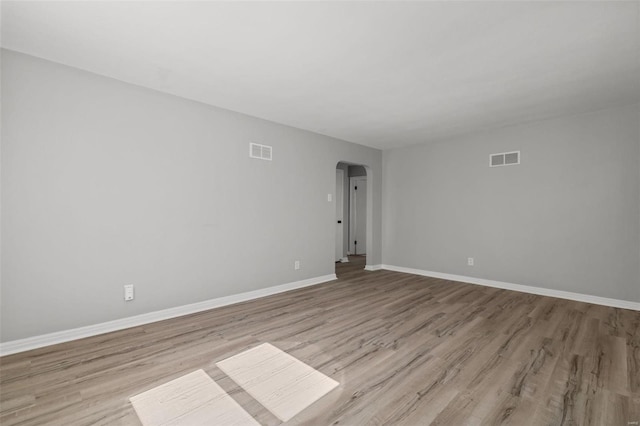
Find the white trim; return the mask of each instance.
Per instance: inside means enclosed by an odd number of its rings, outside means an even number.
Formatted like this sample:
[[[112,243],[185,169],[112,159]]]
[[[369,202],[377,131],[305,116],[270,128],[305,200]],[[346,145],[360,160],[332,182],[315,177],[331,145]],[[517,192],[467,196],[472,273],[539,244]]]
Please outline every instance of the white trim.
[[[162,310],[88,326],[11,341],[0,344],[0,356],[8,355],[47,346],[102,334],[160,321],[242,302],[256,299],[275,294],[319,284],[337,279],[335,273],[303,280],[242,293]]]
[[[340,262],[343,263],[348,263],[349,261],[348,257],[344,257],[340,259]]]
[[[366,265],[364,269],[368,271],[375,271],[383,269],[383,265],[379,264],[375,264],[377,265]]]
[[[585,294],[517,284],[503,282],[479,278],[416,269],[382,264],[381,268],[387,270],[431,277],[498,288],[522,292],[577,301],[632,310],[640,311],[640,302],[635,302],[617,299],[608,298]]]

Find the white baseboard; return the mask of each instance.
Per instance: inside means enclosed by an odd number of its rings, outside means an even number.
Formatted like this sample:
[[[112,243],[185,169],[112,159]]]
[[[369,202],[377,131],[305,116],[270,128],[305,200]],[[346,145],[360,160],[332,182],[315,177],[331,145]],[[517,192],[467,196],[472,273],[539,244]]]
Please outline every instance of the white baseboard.
[[[349,261],[348,257],[344,257],[340,259],[340,262],[343,263],[348,263]]]
[[[608,298],[585,294],[517,284],[503,282],[479,278],[416,269],[382,264],[381,268],[387,270],[431,277],[498,288],[565,299],[601,305],[640,311],[640,302],[635,302],[623,300]]]
[[[379,264],[375,264],[377,265],[366,265],[364,269],[368,271],[375,271],[383,269],[383,265]]]
[[[155,322],[242,302],[292,290],[319,284],[337,279],[335,274],[327,275],[242,293],[176,307],[83,327],[46,334],[17,340],[0,343],[0,356],[3,356],[61,343],[111,332]]]

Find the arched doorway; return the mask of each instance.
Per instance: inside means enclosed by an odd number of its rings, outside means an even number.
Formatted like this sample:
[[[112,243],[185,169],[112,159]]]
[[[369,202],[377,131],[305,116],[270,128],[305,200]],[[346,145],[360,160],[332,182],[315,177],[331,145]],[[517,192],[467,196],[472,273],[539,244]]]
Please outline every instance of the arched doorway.
[[[367,248],[371,246],[371,228],[370,223],[371,196],[369,172],[367,166],[346,162],[338,162],[336,166],[336,181],[335,246],[336,275],[343,271],[363,270],[366,265]]]

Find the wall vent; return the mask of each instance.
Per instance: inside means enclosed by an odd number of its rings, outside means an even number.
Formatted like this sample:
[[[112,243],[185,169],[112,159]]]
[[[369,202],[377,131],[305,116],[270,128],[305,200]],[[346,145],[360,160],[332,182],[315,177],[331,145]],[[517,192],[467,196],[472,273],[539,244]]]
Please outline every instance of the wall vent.
[[[272,161],[272,147],[270,146],[253,143],[250,143],[250,148],[249,153],[251,158],[253,158]]]
[[[490,167],[504,166],[511,165],[515,165],[520,164],[520,151],[515,151],[513,152],[499,153],[490,155]]]

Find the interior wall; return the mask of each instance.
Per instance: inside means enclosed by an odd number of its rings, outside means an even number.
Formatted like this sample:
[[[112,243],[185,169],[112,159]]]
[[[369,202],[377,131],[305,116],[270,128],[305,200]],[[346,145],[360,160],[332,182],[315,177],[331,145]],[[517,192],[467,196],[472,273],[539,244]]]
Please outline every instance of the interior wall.
[[[157,92],[12,51],[2,50],[2,199],[1,342],[98,323],[334,273],[335,205],[326,199],[335,189],[335,167],[339,160],[368,166],[374,171],[373,210],[373,263],[381,263],[381,151]],[[273,146],[273,161],[252,160],[248,155],[250,141]],[[136,299],[131,302],[123,302],[123,284],[134,284]],[[293,270],[294,260],[301,260],[301,270]]]
[[[630,301],[640,301],[640,108],[635,105],[495,130],[422,145],[383,151],[383,219],[383,263],[391,265],[567,291]],[[489,168],[489,154],[521,150],[521,165]],[[467,266],[467,257],[474,257],[476,266]]]

